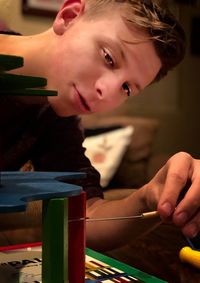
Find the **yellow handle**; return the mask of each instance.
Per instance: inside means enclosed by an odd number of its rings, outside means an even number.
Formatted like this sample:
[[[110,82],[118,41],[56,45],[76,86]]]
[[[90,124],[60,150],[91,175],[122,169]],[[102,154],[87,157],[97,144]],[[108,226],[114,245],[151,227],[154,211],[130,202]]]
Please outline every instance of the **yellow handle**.
[[[181,249],[179,253],[179,257],[182,262],[185,262],[190,264],[194,266],[195,267],[200,269],[200,251],[194,250],[188,246],[186,246]]]

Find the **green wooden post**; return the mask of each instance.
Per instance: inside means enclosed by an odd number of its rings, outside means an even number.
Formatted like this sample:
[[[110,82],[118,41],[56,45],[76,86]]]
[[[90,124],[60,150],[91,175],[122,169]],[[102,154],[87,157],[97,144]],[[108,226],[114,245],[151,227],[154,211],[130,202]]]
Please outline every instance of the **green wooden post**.
[[[49,200],[43,200],[43,228],[42,251],[42,283],[68,283],[68,220],[68,199],[53,199]]]

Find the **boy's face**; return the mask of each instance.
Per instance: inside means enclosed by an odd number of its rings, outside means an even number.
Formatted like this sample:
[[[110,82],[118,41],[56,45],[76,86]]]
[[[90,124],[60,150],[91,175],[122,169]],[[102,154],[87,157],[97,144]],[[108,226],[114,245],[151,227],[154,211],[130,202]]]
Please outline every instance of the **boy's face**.
[[[67,115],[86,114],[103,111],[107,111],[117,107],[122,103],[130,96],[136,95],[154,80],[161,66],[161,62],[156,53],[152,41],[145,41],[145,35],[137,30],[130,29],[124,24],[118,11],[103,17],[91,20],[83,20],[80,16],[70,23],[65,32],[61,35],[56,35],[55,40],[55,50],[52,63],[53,70],[48,77],[50,88],[56,88],[58,91],[58,96],[48,98],[57,114],[63,116]],[[132,44],[132,43],[140,39],[143,42]],[[132,42],[131,44],[126,42]]]

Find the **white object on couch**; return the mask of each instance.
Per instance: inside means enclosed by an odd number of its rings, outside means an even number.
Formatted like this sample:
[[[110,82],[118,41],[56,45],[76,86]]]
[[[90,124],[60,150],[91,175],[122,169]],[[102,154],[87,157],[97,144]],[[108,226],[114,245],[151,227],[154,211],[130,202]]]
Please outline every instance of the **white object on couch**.
[[[131,141],[134,130],[134,126],[129,126],[118,129],[110,131],[105,133],[90,137],[88,137],[84,140],[83,145],[86,149],[85,155],[88,157],[91,163],[99,172],[101,176],[100,182],[102,187],[106,187],[114,175],[120,163],[127,148]]]

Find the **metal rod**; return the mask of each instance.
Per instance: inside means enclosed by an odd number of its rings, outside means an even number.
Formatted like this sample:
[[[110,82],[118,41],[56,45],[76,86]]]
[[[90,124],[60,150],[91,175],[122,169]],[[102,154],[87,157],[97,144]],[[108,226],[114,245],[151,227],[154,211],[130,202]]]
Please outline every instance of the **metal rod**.
[[[70,219],[69,222],[81,221],[85,220],[87,222],[104,221],[122,220],[126,220],[137,219],[144,219],[151,218],[159,216],[159,215],[158,211],[152,211],[150,212],[146,212],[139,215],[127,216],[111,217],[94,218],[84,218]]]

